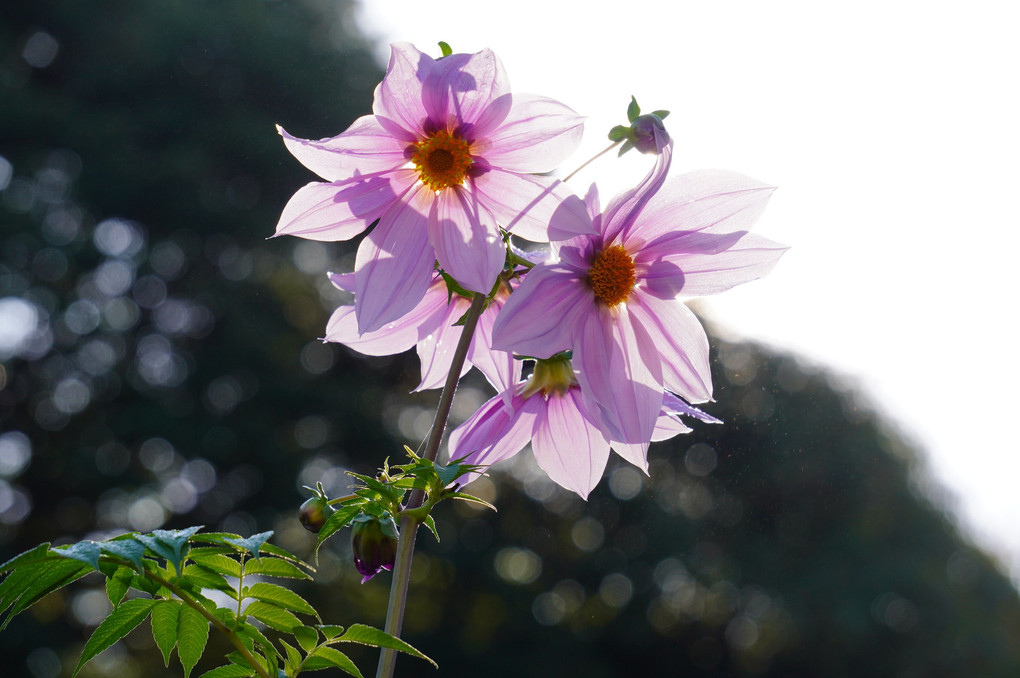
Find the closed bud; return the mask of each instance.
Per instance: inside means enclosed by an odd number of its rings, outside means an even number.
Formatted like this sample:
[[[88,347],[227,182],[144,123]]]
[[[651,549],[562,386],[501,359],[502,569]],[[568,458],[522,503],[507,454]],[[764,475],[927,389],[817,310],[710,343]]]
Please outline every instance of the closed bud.
[[[299,520],[303,527],[311,532],[318,533],[321,529],[326,521],[336,510],[328,503],[327,497],[321,496],[313,496],[304,502],[299,509]]]
[[[635,119],[631,126],[631,140],[635,148],[643,153],[658,154],[669,141],[669,136],[662,119],[657,115],[652,113],[643,115]]]
[[[363,576],[362,583],[366,582],[379,572],[383,570],[391,571],[395,563],[398,540],[397,529],[392,517],[379,518],[368,515],[362,515],[352,520],[352,549],[356,568]]]

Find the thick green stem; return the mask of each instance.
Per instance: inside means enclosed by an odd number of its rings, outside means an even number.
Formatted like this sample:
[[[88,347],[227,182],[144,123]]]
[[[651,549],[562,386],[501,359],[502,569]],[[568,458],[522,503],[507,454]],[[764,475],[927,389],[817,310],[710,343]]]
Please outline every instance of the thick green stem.
[[[477,323],[485,304],[486,296],[475,292],[470,308],[465,315],[462,335],[455,351],[448,376],[441,395],[436,414],[422,457],[433,462],[437,457],[462,369]],[[392,582],[384,631],[394,636],[399,636],[405,610],[410,572],[416,533],[420,523],[414,516],[404,514],[399,525],[400,537],[392,577]],[[396,659],[396,650],[385,649],[381,650],[376,678],[392,678]],[[424,491],[414,490],[411,494],[406,508],[413,509],[421,506],[424,500]]]

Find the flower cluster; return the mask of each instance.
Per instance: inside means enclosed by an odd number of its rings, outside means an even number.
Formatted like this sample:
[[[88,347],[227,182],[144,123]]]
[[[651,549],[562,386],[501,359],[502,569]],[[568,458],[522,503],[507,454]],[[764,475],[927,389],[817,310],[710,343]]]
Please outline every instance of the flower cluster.
[[[656,156],[651,172],[634,188],[613,199],[603,210],[594,185],[583,199],[548,174],[578,146],[584,121],[573,110],[549,98],[511,93],[503,66],[490,50],[433,59],[407,44],[396,44],[385,77],[376,90],[373,111],[334,139],[300,140],[280,129],[290,153],[325,180],[302,187],[285,207],[276,233],[321,240],[347,240],[372,227],[359,245],[353,273],[330,274],[335,285],[356,295],[354,304],[335,311],[324,338],[376,356],[416,348],[421,359],[421,390],[440,386],[451,368],[453,351],[464,329],[459,322],[476,295],[486,298],[463,370],[478,366],[498,393],[449,436],[450,456],[483,466],[508,458],[530,444],[540,467],[556,482],[585,498],[600,480],[611,450],[646,471],[648,445],[690,430],[679,417],[718,422],[690,404],[712,400],[708,340],[700,323],[682,299],[719,292],[767,274],[786,248],[748,231],[764,208],[772,189],[747,177],[725,171],[699,171],[668,178],[674,146],[662,122],[664,110],[641,117],[635,101],[628,111],[631,128],[613,128],[610,139]],[[515,248],[512,237],[550,244],[547,253],[527,255]],[[530,375],[522,379],[522,363],[532,366]]]

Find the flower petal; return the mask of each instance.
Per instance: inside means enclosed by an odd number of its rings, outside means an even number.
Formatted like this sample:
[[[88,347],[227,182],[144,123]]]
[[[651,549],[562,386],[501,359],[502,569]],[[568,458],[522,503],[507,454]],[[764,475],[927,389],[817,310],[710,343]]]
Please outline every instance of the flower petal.
[[[520,360],[514,360],[512,353],[492,349],[492,330],[496,319],[507,297],[505,293],[498,293],[480,316],[468,353],[468,360],[483,373],[490,384],[500,392],[504,392],[512,386],[520,381],[522,366]]]
[[[423,83],[431,73],[436,63],[433,59],[408,43],[393,43],[391,47],[391,55],[386,75],[375,91],[373,106],[373,111],[376,115],[391,119],[407,130],[413,132],[420,138],[425,137],[424,124],[429,116],[423,103]]]
[[[537,464],[554,482],[586,499],[591,491],[601,479],[609,456],[610,444],[599,428],[590,418],[583,398],[578,389],[572,388],[562,396],[550,396],[546,403],[546,416],[537,418],[532,445]]]
[[[663,265],[675,265],[682,273],[683,282],[678,294],[689,297],[715,294],[762,277],[771,271],[782,255],[788,248],[756,234],[738,234],[735,242],[723,251],[691,254],[682,253],[662,257]],[[709,237],[725,237],[716,235],[700,233]]]
[[[440,306],[437,321],[428,333],[422,332],[418,340],[417,350],[421,363],[421,382],[414,390],[419,391],[443,387],[449,374],[456,348],[463,332],[463,327],[454,324],[468,309],[470,302],[463,297],[456,296],[448,303],[445,282],[441,282],[442,290],[435,297],[439,297]],[[463,376],[471,368],[471,364],[465,360],[459,376]]]
[[[436,194],[435,204],[428,221],[428,237],[441,267],[466,289],[487,294],[493,287],[505,261],[505,249],[492,215],[475,200],[474,194],[459,187],[451,187]]]
[[[575,151],[580,144],[585,119],[566,105],[549,98],[528,94],[514,94],[512,107],[506,117],[498,127],[487,134],[486,145],[479,151],[492,166],[515,171],[531,173],[550,172]]]
[[[607,246],[618,240],[626,241],[631,227],[646,205],[661,187],[670,168],[673,145],[671,140],[656,157],[655,163],[649,173],[636,187],[627,191],[611,200],[602,215],[602,229],[603,241]]]
[[[310,183],[298,190],[290,199],[282,212],[275,235],[292,235],[308,239],[324,241],[348,240],[361,233],[390,206],[408,190],[408,186],[401,186],[400,177],[377,177],[361,182],[339,186],[331,183]]]
[[[427,214],[434,195],[419,185],[410,193],[407,199],[391,208],[361,243],[356,256],[355,273],[357,292],[355,302],[359,331],[363,333],[375,331],[413,309],[423,297],[431,281],[435,257],[427,237]]]
[[[639,237],[645,242],[650,242],[666,234],[678,231],[716,234],[750,230],[764,209],[774,188],[738,173],[719,170],[700,170],[674,177],[649,201],[632,233],[634,237]]]
[[[629,306],[618,310],[596,305],[596,312],[588,314],[579,338],[574,344],[573,360],[579,382],[589,408],[599,414],[612,440],[630,444],[649,442],[662,406],[662,369],[657,348],[640,323],[640,319],[631,316]]]
[[[294,137],[278,125],[276,130],[283,138],[286,148],[306,167],[328,181],[341,181],[360,176],[370,175],[395,169],[407,163],[405,150],[414,137],[405,133],[403,138],[394,135],[391,130],[386,129],[375,116],[363,116],[355,121],[346,131],[336,137],[311,140]]]
[[[640,469],[647,475],[648,473],[648,463],[647,454],[649,446],[649,442],[628,444],[613,441],[612,444],[612,449],[622,458]],[[659,426],[662,419],[661,417],[656,421],[656,426],[653,432],[653,438],[660,430]]]
[[[493,330],[493,348],[540,358],[548,358],[557,353],[571,348],[574,342],[574,328],[579,326],[586,314],[593,314],[595,302],[591,292],[575,271],[554,264],[537,266],[526,274],[519,288],[512,293],[496,319]]]
[[[662,369],[662,378],[664,386],[690,402],[705,402],[712,398],[712,386],[708,338],[698,318],[680,301],[666,301],[644,294],[631,296],[636,301],[627,305],[635,323],[640,324],[650,336],[659,353]]]
[[[466,464],[491,465],[515,455],[528,444],[532,437],[537,415],[544,407],[543,398],[535,397],[524,400],[515,394],[507,406],[501,396],[496,396],[485,403],[467,420],[450,433],[448,447],[451,460],[466,457]],[[476,478],[478,473],[466,476],[465,484]]]
[[[582,201],[562,183],[549,177],[521,174],[492,169],[472,178],[472,184],[480,202],[493,213],[496,220],[504,229],[529,240],[540,242],[562,240],[582,234],[591,234],[595,232]]]
[[[423,84],[422,99],[432,123],[441,127],[449,126],[470,136],[472,126],[496,100],[510,92],[509,81],[501,62],[491,50],[484,49],[474,54],[453,54],[437,61]],[[496,106],[506,107],[505,99]]]

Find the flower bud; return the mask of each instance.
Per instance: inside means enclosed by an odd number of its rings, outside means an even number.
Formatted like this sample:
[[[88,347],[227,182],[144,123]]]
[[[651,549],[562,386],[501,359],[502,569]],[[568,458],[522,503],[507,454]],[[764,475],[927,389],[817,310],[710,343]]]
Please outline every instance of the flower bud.
[[[299,520],[304,528],[315,533],[319,532],[328,518],[336,511],[328,502],[327,498],[323,496],[313,496],[304,502],[299,509]]]
[[[362,583],[366,582],[382,570],[392,570],[396,557],[398,538],[397,529],[392,517],[380,518],[368,515],[362,515],[352,520],[352,549],[356,568],[363,576]]]
[[[657,115],[652,113],[642,115],[636,118],[631,125],[631,140],[635,148],[642,153],[658,154],[669,141],[669,136],[662,119]]]

